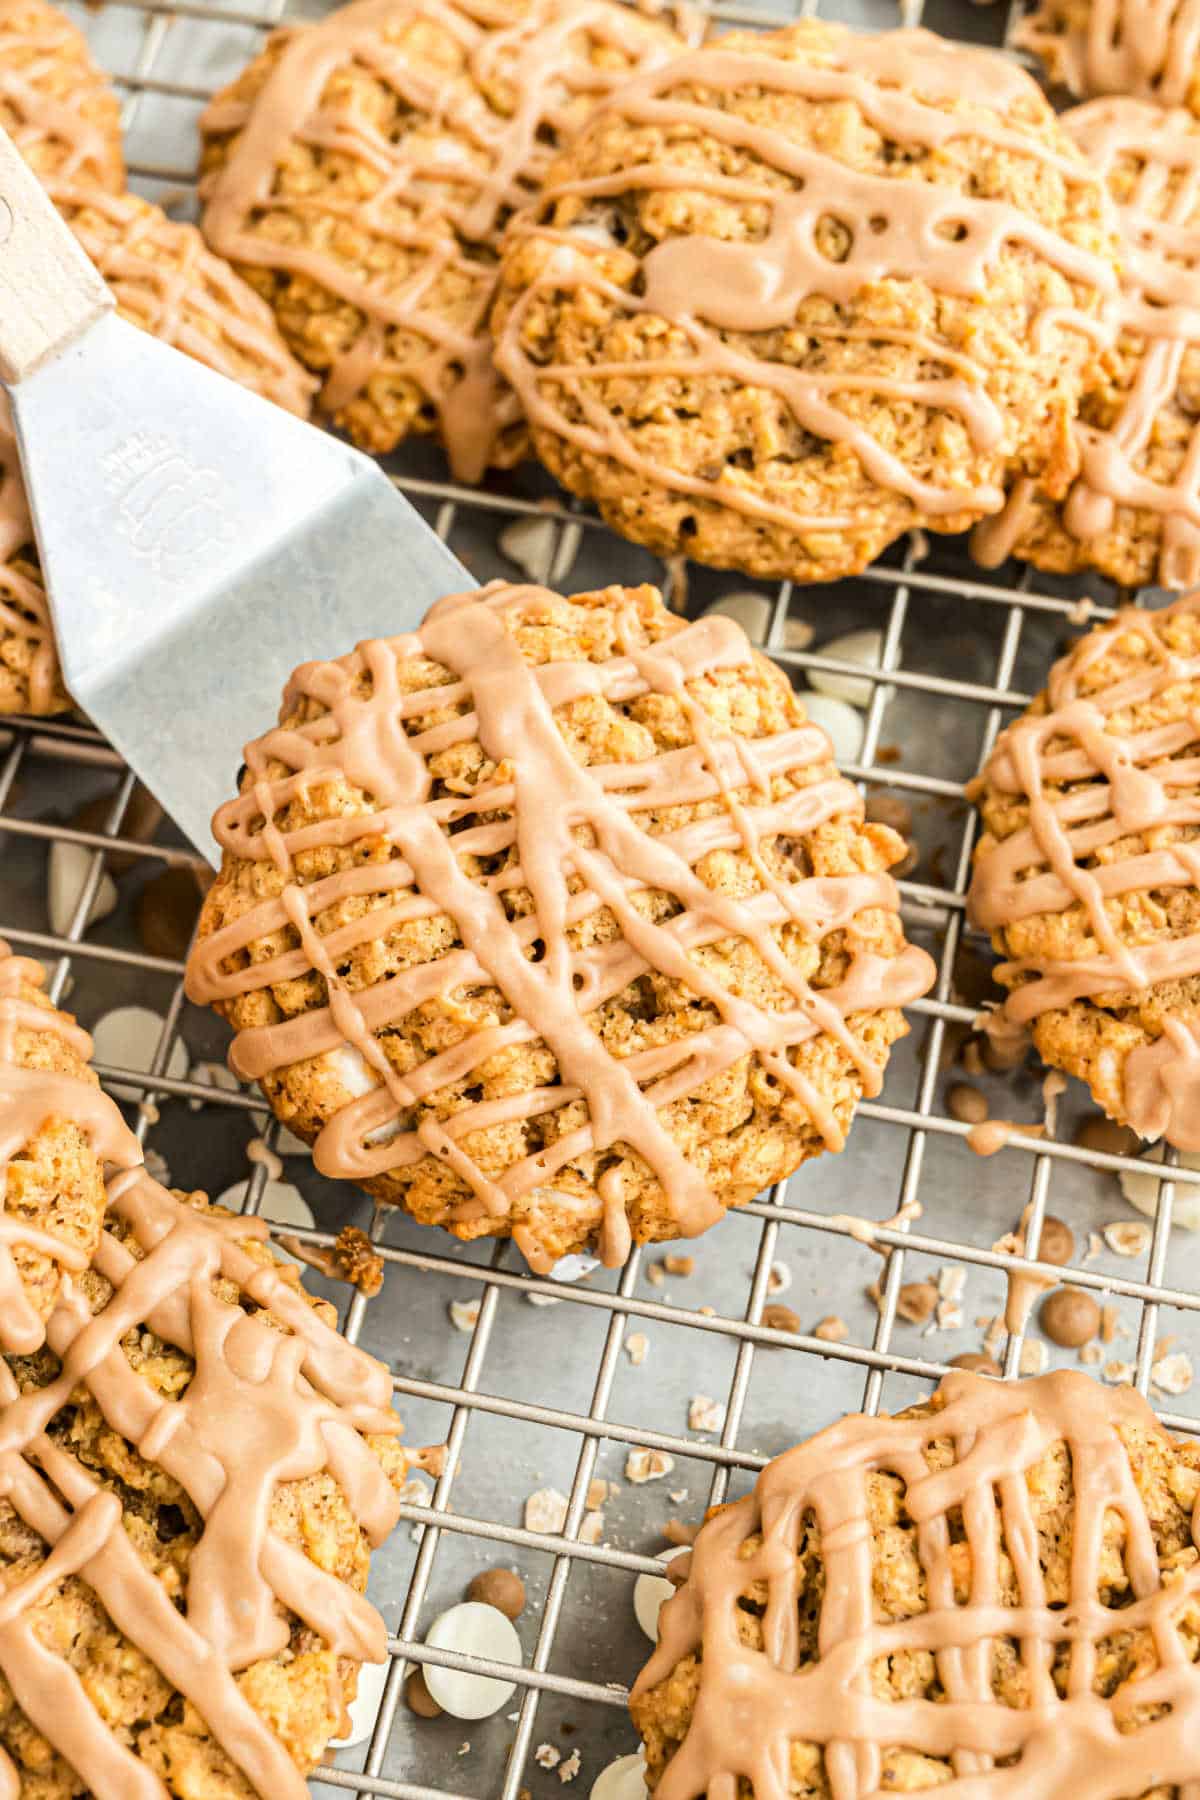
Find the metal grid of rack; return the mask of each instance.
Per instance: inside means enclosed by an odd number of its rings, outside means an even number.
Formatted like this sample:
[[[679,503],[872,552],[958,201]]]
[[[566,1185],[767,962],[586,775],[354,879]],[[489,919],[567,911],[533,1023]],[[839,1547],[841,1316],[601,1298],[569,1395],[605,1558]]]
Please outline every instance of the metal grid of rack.
[[[390,1360],[400,1407],[448,1445],[445,1471],[427,1495],[404,1506],[405,1548],[372,1582],[389,1621],[391,1660],[370,1737],[321,1773],[320,1790],[415,1800],[507,1800],[560,1788],[533,1753],[540,1732],[583,1750],[583,1793],[610,1755],[633,1746],[621,1713],[639,1653],[595,1596],[604,1582],[626,1609],[633,1576],[662,1568],[639,1547],[654,1536],[640,1489],[632,1523],[593,1542],[583,1527],[594,1477],[633,1447],[658,1449],[689,1471],[690,1489],[670,1492],[671,1510],[695,1518],[750,1479],[768,1456],[849,1405],[897,1407],[927,1389],[967,1340],[906,1334],[896,1301],[911,1273],[951,1264],[1000,1292],[1012,1271],[1036,1272],[1041,1225],[1053,1203],[1078,1233],[1070,1279],[1124,1310],[1133,1378],[1147,1392],[1164,1314],[1176,1313],[1184,1336],[1200,1304],[1200,1258],[1172,1223],[1173,1199],[1200,1181],[1171,1154],[1146,1255],[1120,1265],[1083,1248],[1089,1232],[1124,1209],[1114,1177],[1127,1162],[1018,1130],[1001,1156],[979,1163],[944,1104],[948,1035],[969,1025],[976,1009],[955,999],[974,823],[962,791],[1005,718],[1030,699],[1063,635],[1080,624],[1080,584],[1033,582],[1011,569],[986,578],[962,562],[960,545],[910,541],[861,578],[821,592],[775,588],[768,648],[799,682],[813,669],[868,677],[873,688],[854,780],[903,796],[920,820],[921,862],[901,887],[909,928],[935,951],[940,974],[878,1102],[864,1103],[849,1147],[727,1219],[685,1290],[646,1283],[654,1253],[636,1252],[622,1272],[572,1284],[530,1277],[508,1245],[462,1248],[393,1216],[367,1215],[388,1275],[379,1299],[339,1299],[346,1333]],[[148,845],[118,832],[134,778],[86,723],[0,721],[0,934],[48,963],[50,991],[91,1023],[104,1006],[161,996],[159,1040],[147,1072],[98,1064],[102,1079],[142,1095],[133,1117],[150,1150],[167,1140],[176,1175],[216,1190],[251,1133],[273,1148],[279,1134],[249,1092],[215,1090],[195,1075],[196,1051],[220,1054],[221,1030],[185,1006],[179,963],[135,947],[128,905],[103,929],[87,925],[109,851],[127,850],[142,877],[197,861],[166,828]],[[130,164],[138,185],[187,205],[195,112],[288,8],[205,0],[114,0],[78,16],[124,91]],[[431,452],[398,460],[395,478],[481,579],[508,570],[496,534],[522,512],[552,520],[556,580],[579,589],[598,579],[659,579],[683,608],[749,584],[707,571],[666,570],[558,499],[528,470],[482,493],[447,484]],[[464,1546],[490,1560],[524,1559],[533,1572],[521,1670],[494,1669],[421,1642],[443,1569]],[[411,1721],[400,1701],[405,1670],[416,1661],[516,1677],[513,1711],[476,1729],[488,1744],[454,1743],[463,1728]],[[663,1382],[723,1382],[723,1424],[715,1434],[674,1429],[622,1358],[630,1332],[661,1333]],[[878,671],[791,646],[789,624],[814,617],[882,630]],[[812,1306],[854,1314],[843,1340],[771,1329],[762,1320],[784,1264]],[[46,928],[42,858],[53,843],[79,845],[91,859],[66,931]],[[511,1521],[548,1445],[568,1499],[561,1532],[542,1532]],[[1004,8],[928,0],[927,23],[999,44],[1012,26]],[[891,0],[826,0],[820,11],[871,27],[896,22]],[[71,802],[101,791],[112,803],[99,831],[64,823]],[[270,1156],[243,1165],[246,1210],[264,1208]],[[465,1338],[444,1327],[445,1298],[478,1297]],[[1028,1206],[1025,1258],[992,1247]],[[878,1260],[846,1213],[896,1221],[877,1230]],[[1022,1370],[1024,1337],[1013,1333],[1002,1350],[1006,1377]],[[767,23],[782,15],[729,6],[712,9],[724,18]],[[1006,1098],[1027,1111],[1037,1089],[1012,1077]],[[1092,583],[1092,620],[1112,612],[1114,594]],[[860,1305],[863,1273],[881,1276],[877,1305]],[[342,1190],[324,1199],[331,1224],[353,1204]],[[568,1306],[568,1314],[519,1311],[529,1297]],[[1160,1415],[1180,1431],[1200,1429],[1187,1411]],[[335,1233],[279,1224],[318,1246]],[[168,1074],[181,1037],[192,1073]],[[561,1382],[539,1349],[572,1365]],[[922,2],[900,3],[904,22],[918,23]],[[589,1615],[586,1653],[570,1620]]]

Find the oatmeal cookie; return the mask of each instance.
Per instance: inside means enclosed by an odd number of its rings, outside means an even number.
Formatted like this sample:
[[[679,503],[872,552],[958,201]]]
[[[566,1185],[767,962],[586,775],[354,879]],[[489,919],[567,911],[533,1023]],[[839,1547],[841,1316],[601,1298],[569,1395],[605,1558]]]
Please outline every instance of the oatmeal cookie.
[[[42,181],[60,178],[120,192],[125,184],[119,103],[107,76],[94,63],[85,38],[65,15],[43,0],[0,0],[0,126],[11,136]]]
[[[0,1351],[29,1351],[41,1345],[45,1322],[60,1293],[64,1272],[85,1270],[98,1242],[105,1205],[104,1164],[129,1166],[140,1159],[140,1149],[88,1064],[92,1045],[87,1034],[44,995],[41,964],[15,955],[0,939]]]
[[[1050,82],[1065,87],[1078,98],[1111,95],[1139,97],[1166,106],[1184,105],[1200,114],[1200,0],[1036,0],[1032,11],[1019,23],[1013,42],[1041,58]]]
[[[1104,1388],[1076,1371],[1007,1384],[955,1371],[928,1401],[895,1417],[851,1416],[767,1465],[750,1496],[712,1513],[692,1548],[685,1581],[660,1612],[657,1649],[633,1688],[632,1715],[645,1743],[648,1785],[656,1800],[781,1800],[918,1791],[995,1800],[1181,1800],[1194,1783],[1200,1711],[1200,1539],[1192,1515],[1200,1490],[1200,1444],[1170,1439],[1136,1391]]]
[[[370,1552],[393,1525],[409,1458],[399,1444],[388,1369],[338,1337],[334,1309],[304,1292],[295,1269],[272,1258],[260,1220],[233,1218],[196,1196],[172,1195],[135,1169],[111,1184],[109,1221],[89,1270],[65,1284],[39,1352],[0,1360],[0,1418],[3,1428],[0,1564],[6,1601],[0,1635],[0,1775],[6,1790],[32,1799],[211,1800],[306,1800],[305,1777],[341,1730],[361,1662],[386,1656],[385,1624],[364,1598]]]
[[[988,931],[1003,960],[994,973],[1008,992],[1003,1014],[1014,1027],[1027,1027],[1046,1062],[1085,1081],[1107,1114],[1147,1138],[1163,1137],[1181,1149],[1200,1150],[1200,595],[1192,595],[1158,612],[1128,610],[1088,635],[1052,669],[1047,689],[1001,737],[970,793],[980,806],[983,823],[968,902],[972,923]]]
[[[1137,99],[1098,100],[1063,115],[1061,122],[1109,188],[1118,208],[1124,252],[1121,293],[1114,308],[1118,339],[1102,357],[1097,379],[1082,401],[1075,425],[1080,471],[1061,505],[1042,494],[1032,478],[1016,482],[1004,512],[976,527],[971,548],[983,566],[995,567],[1011,553],[1054,573],[1094,568],[1127,588],[1150,584],[1186,590],[1200,582],[1200,316],[1195,303],[1200,265],[1200,121],[1184,109],[1166,110]]]
[[[908,528],[958,531],[1002,507],[1005,474],[1024,470],[1060,493],[1074,470],[1070,422],[1097,352],[1086,327],[1116,283],[1110,203],[1030,78],[1000,58],[917,31],[864,35],[809,20],[767,36],[734,33],[626,84],[551,167],[538,209],[509,228],[494,322],[497,362],[523,403],[538,456],[571,492],[593,500],[612,527],[654,550],[758,574],[821,581],[857,571]]]
[[[208,250],[195,227],[170,220],[158,207],[132,194],[114,195],[60,180],[46,183],[59,209],[111,287],[124,318],[300,416],[308,415],[315,384],[288,351],[264,302],[221,259]],[[0,713],[47,715],[67,710],[71,703],[63,686],[7,404],[0,395]]]
[[[631,1243],[695,1234],[821,1149],[840,1149],[859,1095],[878,1091],[890,1043],[906,1030],[900,1007],[931,985],[930,958],[904,941],[889,869],[905,852],[893,830],[863,821],[861,797],[835,770],[826,736],[807,721],[785,677],[723,616],[688,624],[666,610],[656,590],[614,588],[564,599],[540,588],[495,585],[437,603],[416,635],[370,643],[336,663],[304,665],[292,679],[277,728],[247,748],[243,791],[214,820],[224,864],[206,900],[187,978],[191,997],[214,1004],[238,1029],[230,1061],[314,1149],[316,1166],[463,1238],[512,1235],[534,1268],[595,1243],[609,1265],[624,1261]]]
[[[355,0],[315,24],[281,30],[236,82],[214,100],[203,116],[205,235],[269,300],[295,354],[324,377],[323,406],[359,445],[382,454],[414,432],[439,435],[458,479],[476,483],[489,465],[508,467],[528,452],[514,396],[496,379],[486,321],[494,292],[499,239],[510,213],[535,195],[547,164],[595,102],[639,68],[660,63],[684,46],[665,24],[612,0]]]

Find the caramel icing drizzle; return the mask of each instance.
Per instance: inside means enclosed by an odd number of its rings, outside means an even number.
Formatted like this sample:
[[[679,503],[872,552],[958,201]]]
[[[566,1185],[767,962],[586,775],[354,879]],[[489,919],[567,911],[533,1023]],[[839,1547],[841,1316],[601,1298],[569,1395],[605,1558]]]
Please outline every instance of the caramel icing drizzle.
[[[60,691],[59,664],[45,591],[29,559],[36,555],[32,525],[7,398],[0,393],[0,636],[8,635],[31,642],[34,648],[28,672],[29,710],[34,716],[54,710]]]
[[[292,678],[281,718],[308,702],[321,716],[280,726],[246,748],[243,793],[218,811],[213,831],[229,858],[275,865],[285,887],[198,942],[188,972],[188,994],[210,1004],[318,972],[326,1004],[292,1019],[239,1032],[230,1063],[247,1080],[347,1047],[358,1055],[363,1091],[324,1125],[313,1154],[322,1173],[361,1181],[438,1156],[472,1191],[453,1219],[507,1218],[577,1159],[597,1161],[604,1209],[600,1251],[613,1264],[629,1252],[618,1186],[623,1158],[635,1153],[659,1180],[682,1234],[700,1233],[722,1209],[660,1119],[659,1113],[750,1052],[807,1110],[831,1149],[844,1141],[836,1116],[788,1053],[824,1031],[844,1049],[868,1094],[878,1093],[883,1071],[854,1030],[849,1014],[903,1004],[929,989],[933,965],[911,945],[891,959],[853,948],[853,919],[863,908],[897,909],[896,886],[885,873],[779,881],[761,858],[760,841],[861,811],[859,795],[834,770],[773,799],[772,779],[807,776],[831,757],[825,733],[807,722],[752,742],[719,731],[689,690],[711,670],[749,665],[755,656],[740,628],[721,616],[672,625],[664,639],[645,647],[632,608],[618,620],[618,653],[606,662],[526,663],[509,627],[556,601],[543,589],[499,584],[437,602],[417,634],[366,643],[338,662],[305,664]],[[554,708],[592,694],[616,703],[654,692],[677,697],[691,726],[692,743],[644,762],[580,767],[559,730]],[[711,1003],[714,1023],[676,1043],[615,1059],[587,1016],[648,971],[661,971]],[[377,1037],[426,1001],[479,985],[497,988],[513,1011],[510,1021],[479,1029],[401,1075]],[[470,1103],[441,1123],[422,1103],[508,1046],[539,1040],[555,1054],[559,1080],[529,1092]],[[460,947],[353,993],[336,973],[339,958],[410,920],[441,914],[453,921]],[[554,1112],[584,1098],[588,1121],[492,1178],[476,1165],[464,1144],[472,1131]],[[729,936],[744,939],[791,998],[785,1010],[769,1012],[727,991],[692,952]],[[846,930],[851,959],[838,987],[813,989],[781,951],[775,932],[791,920],[816,939]],[[469,796],[435,793],[429,758],[475,738],[499,773]],[[365,798],[361,811],[287,829],[277,821],[293,796],[332,780],[347,782]],[[711,891],[695,871],[698,860],[718,849],[748,853],[761,889],[742,898]],[[389,845],[391,859],[304,880],[295,859],[322,846],[345,848],[369,841]],[[712,814],[652,837],[637,816],[652,807],[720,801]],[[606,907],[620,928],[616,941],[573,949],[567,931]],[[450,671],[448,684],[403,692],[399,669],[422,657]],[[393,898],[324,933],[320,916],[354,894]],[[648,889],[676,897],[677,915],[658,924],[635,904]],[[516,852],[515,863],[495,875],[468,875],[459,858]],[[258,961],[244,952],[290,926],[289,945]],[[516,888],[531,895],[529,915],[510,921],[501,897]],[[512,1234],[535,1268],[543,1263],[519,1221]]]
[[[940,1387],[941,1409],[919,1417],[849,1417],[768,1465],[750,1496],[715,1513],[696,1538],[686,1581],[662,1607],[657,1649],[634,1686],[634,1705],[689,1657],[699,1658],[694,1706],[685,1737],[659,1777],[654,1800],[734,1800],[744,1781],[758,1800],[789,1800],[791,1743],[820,1745],[831,1800],[881,1800],[884,1750],[903,1747],[950,1763],[952,1774],[936,1790],[953,1800],[1061,1800],[1072,1793],[1098,1800],[1139,1795],[1150,1785],[1192,1797],[1200,1753],[1200,1671],[1192,1660],[1184,1619],[1200,1598],[1200,1563],[1162,1579],[1151,1517],[1136,1482],[1124,1433],[1164,1434],[1143,1398],[1130,1389],[1106,1390],[1077,1372],[1057,1372],[1010,1385],[955,1371]],[[874,1591],[868,1481],[878,1471],[901,1478],[925,1579],[926,1610],[901,1619],[879,1622]],[[1073,1492],[1069,1605],[1048,1606],[1027,1476],[1059,1442],[1069,1449]],[[1152,1636],[1156,1664],[1106,1697],[1095,1690],[1099,1645],[1107,1636],[1141,1631]],[[937,1698],[886,1699],[873,1691],[872,1672],[881,1658],[921,1652],[932,1654],[941,1691]],[[824,1569],[817,1661],[800,1667],[798,1620],[807,1569],[799,1545],[815,1525]],[[1127,1606],[1110,1608],[1101,1598],[1101,1557],[1108,1514],[1124,1524],[1122,1554],[1133,1596]],[[992,1693],[995,1640],[1016,1640],[1030,1690],[1026,1707],[1008,1707]],[[746,1641],[740,1600],[752,1592],[766,1595],[761,1650]],[[951,1514],[970,1550],[968,1597],[955,1599],[960,1556]],[[1071,1646],[1066,1695],[1060,1695],[1050,1671],[1053,1652]],[[1015,1607],[1003,1603],[1000,1535],[1020,1596]],[[952,1442],[956,1460],[947,1468],[930,1469],[926,1453],[937,1440]],[[1152,1709],[1162,1715],[1134,1725],[1133,1712]]]
[[[1160,438],[1159,415],[1173,406],[1186,423],[1193,415],[1190,401],[1177,399],[1185,381],[1184,361],[1200,354],[1200,124],[1185,110],[1166,112],[1147,102],[1117,97],[1072,109],[1060,121],[1084,153],[1091,168],[1106,180],[1132,163],[1140,169],[1131,194],[1117,205],[1124,257],[1121,292],[1108,309],[1121,353],[1136,360],[1135,374],[1110,427],[1102,430],[1078,418],[1074,425],[1081,470],[1058,516],[1067,535],[1084,544],[1112,532],[1117,507],[1148,511],[1162,518],[1158,579],[1167,588],[1188,588],[1200,581],[1200,425],[1189,423],[1173,480],[1158,479],[1143,465]],[[978,561],[991,568],[1017,550],[1036,515],[1032,482],[1017,483],[1002,514],[978,527],[971,544]],[[1200,6],[1196,7],[1196,28],[1200,35]]]
[[[1085,6],[1072,9],[1069,0],[1044,0],[1040,8],[1018,24],[1013,43],[1046,59],[1055,77],[1079,97],[1108,95],[1137,96],[1168,107],[1185,104],[1196,80],[1200,56],[1200,0],[1088,0]]]
[[[987,389],[987,370],[979,359],[909,331],[870,328],[870,337],[921,347],[937,372],[914,379],[807,369],[742,340],[795,326],[799,307],[813,296],[848,304],[865,284],[918,279],[946,296],[981,297],[1002,252],[1014,245],[1047,263],[1073,285],[1077,307],[1042,307],[1030,330],[1089,329],[1096,300],[1116,287],[1111,267],[1013,205],[932,182],[864,172],[761,121],[721,107],[721,97],[744,92],[855,104],[875,131],[898,144],[933,152],[967,137],[1051,165],[1068,183],[1093,184],[1093,172],[1005,122],[999,111],[1033,92],[1025,73],[998,58],[919,31],[837,35],[835,55],[821,62],[770,55],[770,36],[754,49],[714,43],[625,83],[603,108],[666,147],[653,159],[607,176],[549,181],[536,220],[516,221],[510,237],[538,236],[551,248],[542,273],[520,293],[498,332],[496,360],[532,423],[589,454],[601,455],[674,492],[692,494],[798,531],[852,526],[854,518],[804,512],[750,493],[730,470],[712,478],[682,474],[646,455],[625,423],[598,398],[593,382],[650,375],[713,376],[775,393],[804,432],[850,449],[875,485],[906,498],[927,522],[1001,510],[1001,488],[925,477],[839,406],[838,396],[864,390],[955,417],[979,453],[1002,450],[1007,424]],[[593,292],[626,316],[666,319],[674,329],[659,357],[592,364],[533,363],[521,343],[525,319],[547,294]],[[606,226],[607,200],[669,189],[725,197],[767,215],[763,236],[732,242],[701,234],[664,237],[628,266],[638,291],[605,271],[621,267],[622,249]],[[725,148],[736,175],[699,170],[693,160],[671,161],[672,133],[685,143],[699,133]],[[817,229],[832,213],[850,241],[841,261],[822,252]],[[582,221],[555,228],[556,207],[574,198],[589,202]],[[834,318],[821,324],[819,336],[845,341],[861,333]]]
[[[56,1039],[85,1064],[91,1055],[91,1039],[65,1013],[29,1001],[22,990],[42,987],[45,972],[37,961],[16,956],[0,939],[0,1202],[6,1194],[8,1166],[53,1119],[75,1122],[88,1139],[100,1167],[108,1163],[128,1167],[140,1161],[141,1150],[113,1101],[94,1084],[74,1075],[33,1067],[20,1057],[18,1034],[42,1034]],[[9,1211],[0,1211],[0,1351],[29,1354],[44,1343],[45,1327],[25,1291],[13,1252],[21,1247],[52,1258],[64,1271],[85,1269],[89,1257],[76,1246]]]
[[[243,1695],[234,1673],[288,1647],[288,1611],[312,1629],[338,1657],[380,1661],[387,1655],[384,1623],[364,1598],[273,1532],[268,1515],[277,1484],[329,1471],[371,1544],[379,1544],[396,1521],[397,1497],[362,1434],[397,1432],[388,1369],[346,1342],[310,1307],[303,1293],[245,1247],[267,1235],[263,1221],[197,1211],[134,1168],[116,1176],[109,1189],[109,1215],[128,1229],[128,1241],[105,1231],[94,1261],[114,1291],[95,1314],[68,1277],[45,1334],[62,1370],[47,1386],[22,1389],[0,1361],[0,1493],[50,1548],[45,1562],[0,1590],[0,1669],[22,1711],[99,1800],[168,1800],[165,1784],[107,1727],[72,1668],[46,1648],[36,1629],[36,1604],[47,1590],[76,1575],[92,1589],[115,1626],[199,1712],[216,1742],[263,1800],[304,1800],[307,1786],[284,1746]],[[179,1612],[124,1532],[120,1498],[102,1488],[73,1454],[46,1434],[56,1414],[82,1387],[92,1396],[110,1427],[181,1484],[205,1522],[188,1563],[186,1611]],[[147,1328],[192,1358],[195,1368],[188,1386],[174,1399],[157,1393],[125,1357],[123,1338]],[[229,1282],[285,1328],[277,1330],[221,1295],[217,1281]]]
[[[1028,805],[1028,822],[1001,840],[985,840],[978,851],[968,901],[969,916],[976,926],[994,933],[1039,914],[1060,915],[1081,907],[1092,930],[1079,956],[1014,959],[1000,964],[996,974],[1009,986],[1003,1015],[1017,1027],[1080,999],[1144,992],[1156,984],[1200,975],[1200,932],[1130,942],[1115,912],[1127,894],[1200,885],[1199,720],[1193,708],[1173,707],[1162,724],[1125,736],[1108,730],[1109,719],[1200,680],[1200,659],[1175,653],[1164,628],[1176,617],[1200,615],[1200,595],[1189,595],[1157,612],[1124,609],[1111,624],[1094,630],[1051,670],[1045,707],[1008,725],[972,789],[1021,797]],[[1143,1137],[1163,1137],[1181,1149],[1200,1150],[1200,1016],[1167,1019],[1161,1034],[1129,1053],[1124,1069],[1124,1107],[1127,1120]],[[1081,691],[1086,673],[1132,637],[1139,641],[1142,665],[1089,695]],[[1110,854],[1111,845],[1138,838],[1141,846]]]
[[[109,190],[121,180],[122,170],[118,148],[119,117],[115,96],[112,100],[112,134],[107,133],[78,105],[55,97],[52,90],[62,68],[78,65],[87,52],[74,26],[51,4],[37,4],[0,8],[0,34],[12,33],[8,43],[19,43],[21,58],[0,54],[0,120],[43,179],[50,175]],[[97,75],[97,93],[103,92]]]
[[[416,382],[436,413],[455,475],[477,483],[520,414],[512,396],[495,377],[487,328],[500,234],[510,213],[533,199],[556,146],[570,135],[575,103],[608,94],[633,68],[661,61],[680,46],[670,33],[611,0],[539,0],[518,10],[486,0],[353,0],[314,25],[286,30],[271,41],[278,54],[262,89],[251,102],[219,95],[202,116],[201,130],[210,135],[239,134],[222,166],[202,181],[205,236],[229,260],[308,279],[357,309],[363,320],[354,344],[334,360],[325,382],[321,403],[332,412],[345,407],[379,375],[397,373]],[[403,280],[383,278],[369,264],[355,268],[319,245],[258,229],[264,222],[294,212],[310,214],[418,256],[421,265]],[[309,203],[275,188],[277,171],[299,146],[311,155],[336,154],[356,164],[362,180],[345,183],[345,198],[324,191]],[[408,115],[408,128],[390,136],[337,101],[332,78],[352,64],[380,81]],[[389,30],[424,18],[461,50],[463,73],[441,79],[389,40]],[[469,315],[456,321],[432,291],[452,284],[470,298]],[[511,106],[499,102],[497,88],[511,92]]]

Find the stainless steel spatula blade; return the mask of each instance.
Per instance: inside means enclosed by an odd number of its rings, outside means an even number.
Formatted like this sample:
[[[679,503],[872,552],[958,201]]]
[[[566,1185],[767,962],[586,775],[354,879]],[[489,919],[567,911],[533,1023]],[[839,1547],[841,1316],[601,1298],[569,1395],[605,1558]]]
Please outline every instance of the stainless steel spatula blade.
[[[202,853],[214,855],[208,821],[231,787],[244,744],[270,722],[287,676],[299,662],[341,654],[363,638],[413,629],[435,598],[474,586],[465,569],[371,460],[119,319],[108,290],[7,138],[0,132],[0,377],[8,389],[67,688]]]

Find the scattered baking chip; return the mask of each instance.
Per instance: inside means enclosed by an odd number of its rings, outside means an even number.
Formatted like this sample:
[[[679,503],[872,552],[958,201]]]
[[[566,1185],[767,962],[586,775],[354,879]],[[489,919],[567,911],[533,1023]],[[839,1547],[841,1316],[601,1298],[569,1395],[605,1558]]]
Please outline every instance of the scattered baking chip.
[[[624,1470],[626,1478],[636,1486],[664,1477],[674,1469],[674,1459],[666,1452],[658,1449],[632,1448],[627,1457]]]
[[[688,1417],[689,1430],[716,1433],[721,1431],[725,1423],[726,1411],[725,1405],[705,1395],[700,1394],[692,1397],[689,1408]]]
[[[642,1573],[637,1576],[633,1590],[633,1606],[637,1622],[648,1639],[653,1643],[657,1640],[659,1613],[674,1591],[674,1584],[664,1576]],[[667,1548],[657,1554],[657,1560],[665,1565],[686,1552],[687,1545]]]
[[[526,1500],[524,1510],[524,1523],[526,1530],[552,1535],[562,1532],[568,1505],[568,1497],[556,1489],[547,1487],[534,1492]]]
[[[1124,1220],[1111,1223],[1102,1227],[1105,1243],[1113,1253],[1126,1257],[1134,1257],[1145,1254],[1151,1242],[1152,1228],[1148,1223]]]
[[[686,1278],[694,1274],[695,1260],[691,1255],[669,1254],[663,1258],[663,1266],[668,1275]]]
[[[649,1342],[645,1334],[641,1332],[631,1332],[626,1338],[623,1346],[633,1366],[640,1366],[645,1362],[649,1348]]]
[[[473,1331],[478,1321],[482,1302],[477,1298],[469,1301],[450,1301],[448,1310],[454,1327],[461,1332]]]
[[[500,1610],[480,1602],[464,1601],[447,1609],[433,1621],[425,1641],[432,1648],[455,1652],[461,1656],[518,1667],[521,1662],[521,1646],[513,1624]],[[511,1699],[516,1683],[431,1663],[422,1666],[428,1692],[444,1711],[457,1719],[474,1721],[491,1716]],[[458,1753],[465,1754],[470,1747],[469,1742]]]
[[[1151,1381],[1155,1388],[1169,1395],[1176,1396],[1183,1394],[1191,1387],[1193,1380],[1192,1364],[1186,1352],[1180,1351],[1159,1357],[1151,1369]]]
[[[780,1262],[773,1262],[768,1273],[767,1286],[767,1292],[769,1296],[776,1297],[788,1291],[792,1284],[792,1275],[790,1269],[784,1264]]]
[[[1045,1371],[1048,1361],[1048,1352],[1046,1344],[1040,1340],[1026,1340],[1022,1343],[1019,1358],[1019,1373],[1023,1376],[1039,1375]]]
[[[849,1336],[849,1328],[844,1319],[837,1315],[827,1315],[817,1322],[813,1329],[813,1336],[824,1341],[841,1342]],[[781,1326],[780,1329],[798,1329],[799,1320],[795,1326]],[[778,1308],[776,1312],[782,1312],[790,1309]]]

